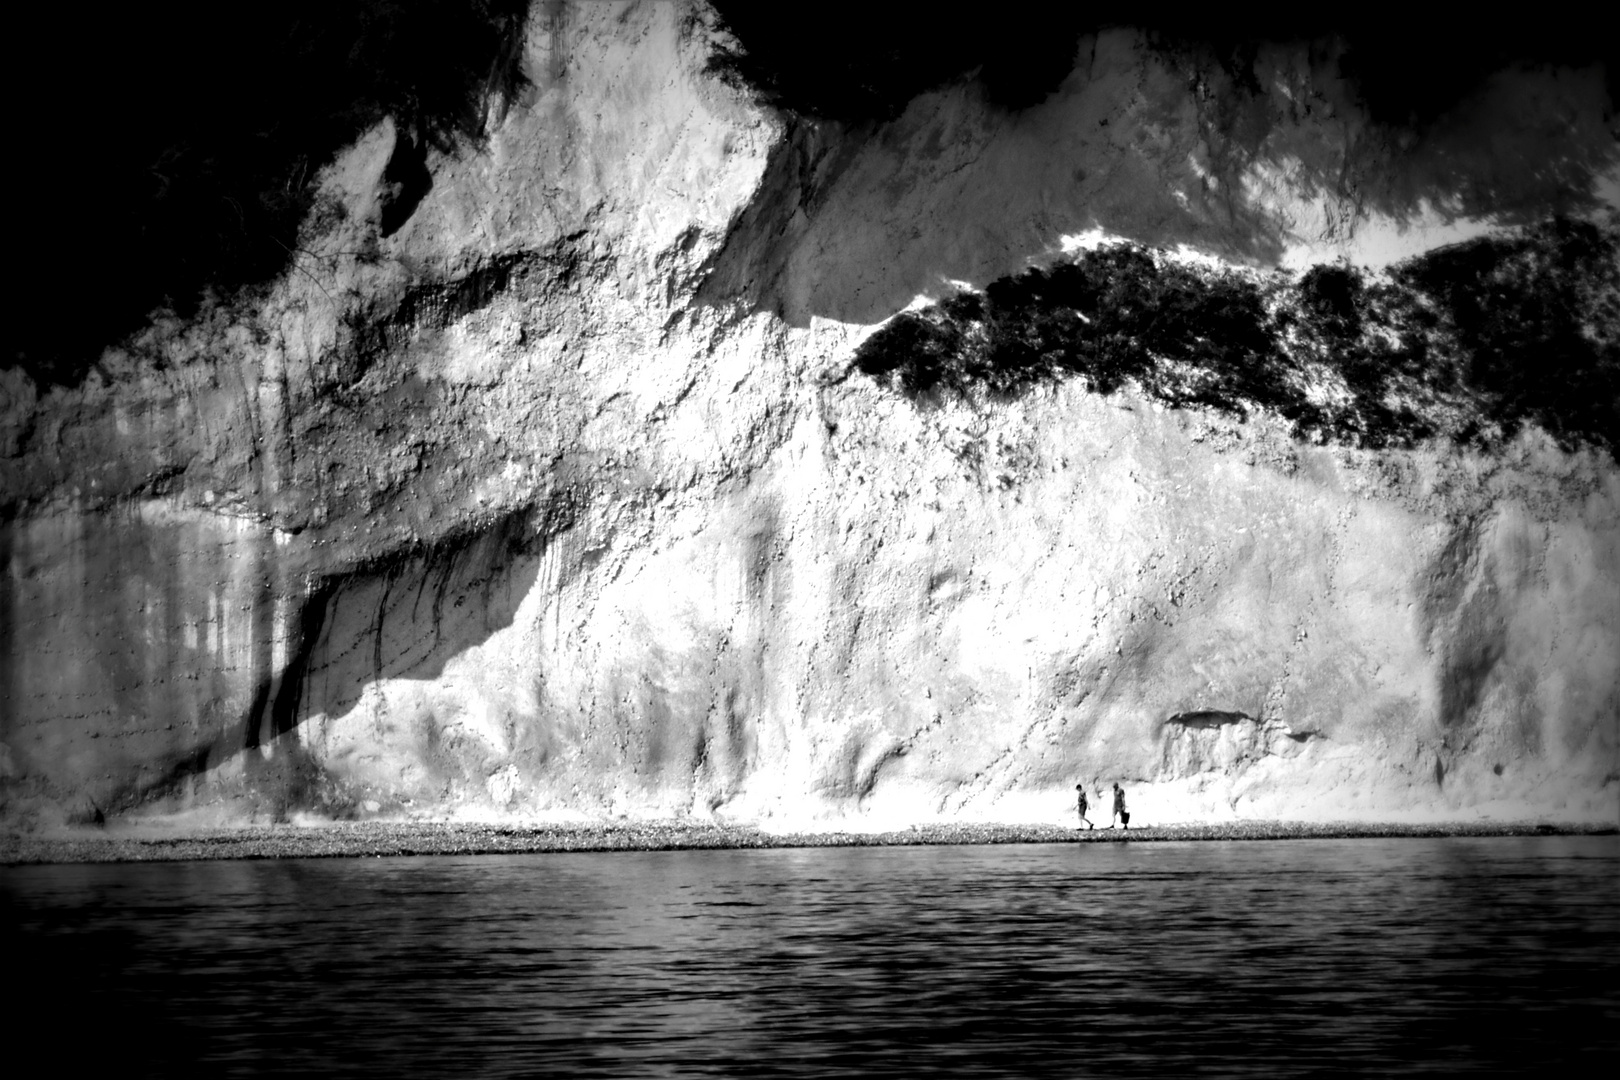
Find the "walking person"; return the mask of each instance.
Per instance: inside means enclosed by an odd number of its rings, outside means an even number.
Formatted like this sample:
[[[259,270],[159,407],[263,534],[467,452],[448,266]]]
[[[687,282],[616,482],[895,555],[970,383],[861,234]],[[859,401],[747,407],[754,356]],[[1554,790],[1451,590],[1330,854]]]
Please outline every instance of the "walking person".
[[[1090,829],[1094,829],[1095,825],[1087,818],[1088,800],[1083,784],[1076,784],[1076,790],[1078,794],[1077,801],[1077,807],[1080,820],[1086,823]]]
[[[1125,795],[1123,790],[1116,781],[1113,785],[1113,818],[1119,820],[1127,831],[1128,830],[1129,814],[1125,807]],[[1109,828],[1115,827],[1112,820]]]

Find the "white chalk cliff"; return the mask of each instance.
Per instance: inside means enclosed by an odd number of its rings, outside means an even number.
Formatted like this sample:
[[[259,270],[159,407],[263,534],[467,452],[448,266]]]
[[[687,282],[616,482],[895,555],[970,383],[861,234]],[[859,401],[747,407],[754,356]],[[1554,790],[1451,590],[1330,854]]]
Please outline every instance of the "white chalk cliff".
[[[1103,395],[1081,380],[1050,380],[1022,394],[909,397],[850,369],[855,348],[898,312],[1053,261],[1103,236],[1258,276],[1342,258],[1371,267],[1547,216],[1575,164],[1592,179],[1598,225],[1616,227],[1615,133],[1598,74],[1523,72],[1491,81],[1419,147],[1395,145],[1306,49],[1261,51],[1258,95],[1199,81],[1126,29],[1082,39],[1073,74],[1042,104],[1008,113],[967,79],[919,96],[892,122],[794,120],[706,71],[724,29],[703,5],[647,3],[537,8],[526,29],[527,93],[492,104],[486,145],[427,157],[432,186],[399,228],[382,236],[394,127],[374,128],[329,168],[294,265],[271,289],[151,326],[104,356],[81,385],[44,389],[13,368],[0,373],[0,811],[11,825],[138,811],[227,820],[360,815],[694,818],[771,823],[1067,820],[1075,784],[1123,783],[1141,820],[1486,818],[1613,821],[1620,816],[1620,469],[1606,448],[1562,443],[1533,425],[1489,447],[1440,437],[1382,450],[1300,439],[1280,416],[1167,407],[1128,385]]]

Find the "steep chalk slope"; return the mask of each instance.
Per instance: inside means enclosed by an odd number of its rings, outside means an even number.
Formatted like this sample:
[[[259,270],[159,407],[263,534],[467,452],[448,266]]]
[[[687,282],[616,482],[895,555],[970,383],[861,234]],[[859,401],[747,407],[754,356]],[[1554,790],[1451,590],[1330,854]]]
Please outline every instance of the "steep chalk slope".
[[[909,396],[852,368],[856,347],[900,309],[1051,261],[1088,231],[1270,267],[1344,254],[1370,264],[1561,206],[1591,207],[1617,160],[1595,76],[1519,74],[1534,96],[1494,85],[1415,150],[1362,121],[1345,89],[1302,49],[1263,55],[1258,94],[1152,52],[1124,30],[1082,42],[1075,72],[1044,104],[1009,115],[966,81],[920,97],[892,124],[845,125],[784,120],[705,72],[720,32],[702,6],[593,4],[536,8],[525,44],[530,93],[492,107],[487,146],[428,158],[431,186],[404,218],[388,164],[404,144],[384,123],[331,168],[295,267],[272,291],[150,326],[73,388],[41,389],[7,370],[0,510],[0,767],[8,822],[134,810],[276,817],[298,814],[710,815],[767,820],[1059,819],[1077,783],[1125,782],[1142,817],[1482,815],[1611,820],[1620,810],[1620,474],[1608,449],[1557,442],[1533,426],[1478,445],[1437,440],[1378,449],[1302,441],[1281,415],[1166,408],[1130,383],[1102,395],[1082,379],[1040,381],[1018,393]]]

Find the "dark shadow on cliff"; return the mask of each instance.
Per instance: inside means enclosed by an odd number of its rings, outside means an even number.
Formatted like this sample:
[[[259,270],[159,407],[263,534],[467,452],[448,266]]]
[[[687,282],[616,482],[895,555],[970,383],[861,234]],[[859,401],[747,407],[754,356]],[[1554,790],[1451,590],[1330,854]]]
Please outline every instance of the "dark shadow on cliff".
[[[1037,269],[896,317],[859,346],[852,367],[925,407],[945,395],[1013,398],[1042,382],[1078,377],[1099,394],[1131,386],[1172,407],[1204,407],[1240,416],[1257,407],[1286,417],[1300,438],[1368,447],[1409,446],[1433,436],[1486,445],[1510,438],[1525,425],[1541,426],[1567,448],[1585,444],[1620,452],[1620,236],[1585,223],[1559,220],[1514,238],[1483,239],[1436,251],[1395,267],[1386,280],[1368,278],[1348,266],[1318,266],[1298,281],[1198,270],[1132,246],[1106,247],[1045,270]]]
[[[313,199],[315,176],[336,152],[385,116],[393,115],[408,152],[394,169],[398,196],[384,211],[384,229],[396,228],[421,196],[426,148],[446,149],[481,139],[487,103],[511,97],[520,87],[525,0],[295,0],[257,7],[173,2],[150,5],[48,6],[31,10],[27,32],[19,25],[7,87],[12,109],[10,187],[15,213],[13,310],[0,351],[0,365],[24,369],[42,385],[78,383],[102,350],[142,326],[156,308],[188,316],[206,298],[271,281],[288,266]]]
[[[339,716],[354,707],[369,686],[383,679],[430,680],[439,678],[449,660],[512,624],[516,611],[536,581],[541,558],[550,542],[573,524],[573,506],[565,500],[554,505],[512,512],[481,528],[467,530],[434,543],[397,551],[310,582],[291,627],[283,627],[283,661],[278,668],[272,617],[278,600],[267,591],[252,604],[251,666],[254,690],[246,712],[198,741],[113,779],[81,778],[82,788],[111,813],[184,792],[193,778],[206,776],[229,762],[240,760],[244,772],[217,792],[277,821],[297,807],[342,814],[348,798],[334,787],[321,765],[290,734],[313,715]]]
[[[320,763],[296,739],[284,738],[313,714],[341,716],[357,704],[368,687],[384,679],[431,680],[440,676],[449,660],[512,624],[517,608],[535,582],[546,536],[535,531],[531,512],[522,511],[505,516],[487,528],[454,536],[421,548],[394,553],[317,581],[301,605],[284,668],[264,670],[247,714],[233,732],[180,761],[136,798],[146,798],[179,789],[184,782],[240,755],[244,770],[241,790],[226,792],[272,820],[284,820],[291,809],[312,809],[339,817],[351,811],[348,796],[334,785]]]
[[[277,679],[266,686],[244,728],[244,749],[286,734],[311,714],[341,715],[357,703],[367,687],[383,679],[434,680],[450,659],[512,624],[517,609],[536,580],[541,556],[554,533],[566,527],[567,519],[552,515],[538,528],[532,510],[507,515],[487,528],[447,539],[431,546],[397,553],[322,580],[312,589],[302,608],[297,645]]]

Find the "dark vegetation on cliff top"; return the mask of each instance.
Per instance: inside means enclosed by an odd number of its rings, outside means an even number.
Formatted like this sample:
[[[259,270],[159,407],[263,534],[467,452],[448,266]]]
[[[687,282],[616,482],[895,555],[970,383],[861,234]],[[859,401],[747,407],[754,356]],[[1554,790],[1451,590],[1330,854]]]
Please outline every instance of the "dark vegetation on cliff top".
[[[1130,245],[1103,247],[1047,269],[1037,269],[896,317],[866,340],[855,353],[854,368],[924,405],[948,395],[1016,396],[1039,383],[1076,376],[1103,394],[1134,383],[1145,394],[1172,407],[1206,407],[1241,416],[1254,407],[1281,414],[1302,438],[1371,447],[1408,446],[1432,436],[1483,444],[1511,436],[1526,423],[1541,426],[1567,448],[1584,442],[1620,454],[1620,236],[1585,223],[1558,220],[1513,238],[1489,238],[1441,249],[1397,266],[1381,279],[1343,265],[1316,266],[1298,280],[1195,269]]]
[[[521,45],[528,0],[288,0],[266,5],[170,2],[30,9],[27,31],[17,24],[7,76],[13,123],[10,176],[15,274],[0,366],[21,366],[42,385],[78,383],[103,348],[144,325],[154,308],[190,315],[204,297],[268,281],[287,269],[312,204],[316,172],[362,132],[390,114],[406,137],[389,171],[404,195],[383,211],[385,232],[424,192],[426,151],[480,139],[487,101],[509,97],[521,83]]]
[[[153,4],[33,8],[6,71],[12,116],[13,286],[0,367],[21,367],[42,386],[77,384],[104,348],[140,328],[158,308],[188,316],[206,296],[227,297],[285,273],[294,258],[317,171],[360,132],[390,114],[409,137],[389,172],[404,196],[384,208],[382,229],[396,229],[426,188],[426,148],[479,139],[486,102],[509,99],[523,79],[521,47],[529,0],[297,0],[248,6],[169,0]],[[969,17],[931,5],[827,3],[789,6],[722,0],[716,5],[740,46],[715,58],[713,70],[751,86],[778,105],[808,115],[858,120],[894,115],[920,91],[977,70],[991,97],[1012,110],[1037,103],[1068,74],[1082,33],[1118,24],[1145,27],[1158,45],[1212,57],[1246,87],[1259,42],[1335,36],[1348,46],[1339,61],[1377,120],[1415,124],[1442,112],[1489,73],[1514,60],[1583,65],[1598,57],[1610,39],[1543,20],[1539,26],[1471,18],[1434,31],[1350,21],[1343,10],[1262,21],[1223,9],[1173,20],[1133,4],[985,8]]]

